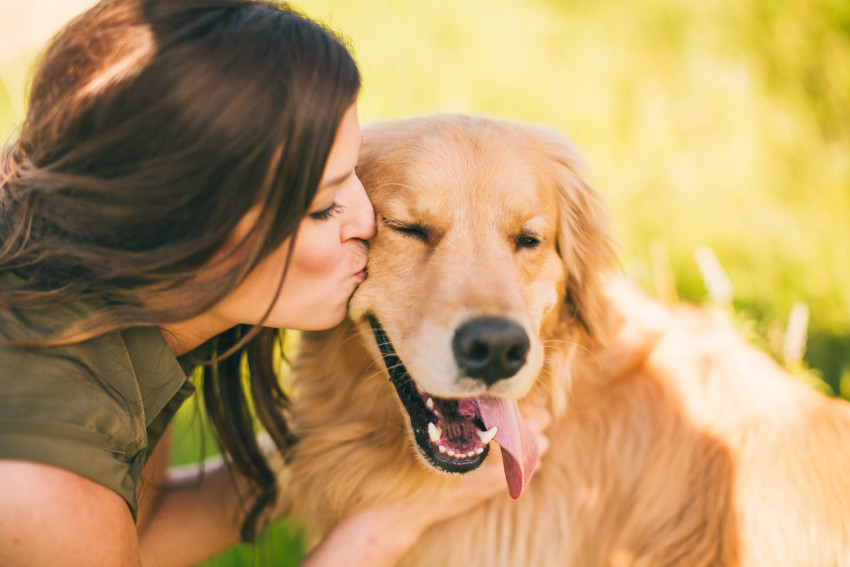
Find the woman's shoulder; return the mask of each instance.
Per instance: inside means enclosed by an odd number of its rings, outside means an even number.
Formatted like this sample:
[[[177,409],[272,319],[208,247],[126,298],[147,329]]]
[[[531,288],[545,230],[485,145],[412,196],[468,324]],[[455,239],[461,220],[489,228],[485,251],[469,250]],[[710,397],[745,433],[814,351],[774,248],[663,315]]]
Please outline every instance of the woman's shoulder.
[[[66,327],[76,321],[92,314],[100,307],[100,302],[90,298],[80,298],[34,308],[22,308],[18,306],[0,304],[0,337],[6,341],[36,341],[43,340],[61,331]],[[24,288],[25,282],[22,278],[11,272],[0,273],[0,290],[6,292]],[[4,341],[0,341],[1,347]]]
[[[7,400],[17,394],[29,403],[55,398],[66,406],[69,398],[84,406],[99,393],[111,400],[110,405],[120,405],[123,413],[155,415],[160,409],[186,381],[186,375],[158,329],[152,326],[129,328],[107,332],[92,338],[66,345],[46,347],[15,346],[22,343],[43,341],[56,335],[78,320],[90,316],[101,307],[97,300],[79,298],[52,305],[26,309],[0,305],[0,386],[6,395],[0,402],[0,420]],[[12,289],[22,281],[12,274],[0,274],[0,288]]]
[[[126,439],[129,432],[135,441],[144,435],[146,416],[155,416],[186,380],[186,375],[156,327],[136,327],[113,331],[72,344],[46,347],[15,346],[14,341],[37,341],[46,339],[97,308],[89,302],[80,300],[37,309],[17,309],[0,305],[0,387],[4,393],[0,403],[0,422],[14,416],[31,421],[38,416],[50,416],[51,420],[88,426],[100,419],[97,429],[104,431],[111,440]],[[132,450],[125,446],[112,449]]]
[[[47,464],[80,474],[117,491],[135,510],[135,484],[144,462],[148,441],[147,427],[179,393],[186,389],[186,376],[156,327],[140,327],[110,332],[78,343],[46,348],[23,348],[9,344],[9,340],[37,340],[87,314],[96,307],[85,301],[74,301],[35,310],[26,310],[0,306],[0,325],[6,342],[0,340],[0,447],[0,459],[15,459]]]
[[[0,306],[0,326],[4,327],[0,343],[0,388],[5,393],[0,399],[0,434],[21,434],[52,437],[65,437],[102,447],[117,454],[130,455],[142,448],[145,442],[145,410],[141,382],[149,381],[145,371],[137,372],[135,361],[147,367],[156,363],[145,359],[152,354],[149,332],[129,333],[131,345],[124,339],[124,332],[112,332],[77,343],[59,346],[41,347],[17,346],[6,341],[36,341],[47,337],[83,314],[86,308],[72,303],[35,310],[19,310]]]

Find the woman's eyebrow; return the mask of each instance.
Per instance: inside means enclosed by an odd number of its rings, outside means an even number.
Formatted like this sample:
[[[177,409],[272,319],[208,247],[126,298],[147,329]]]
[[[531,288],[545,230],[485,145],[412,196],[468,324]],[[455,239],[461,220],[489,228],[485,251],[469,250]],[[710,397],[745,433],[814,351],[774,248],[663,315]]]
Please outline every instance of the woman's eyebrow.
[[[320,186],[323,188],[326,187],[332,187],[340,184],[347,180],[350,175],[351,175],[353,171],[350,171],[334,179],[330,180]],[[362,146],[363,139],[361,134],[360,141],[360,145]]]
[[[327,188],[336,186],[341,184],[345,181],[352,175],[353,171],[352,170],[334,179],[330,180],[326,182],[321,185],[322,188]]]

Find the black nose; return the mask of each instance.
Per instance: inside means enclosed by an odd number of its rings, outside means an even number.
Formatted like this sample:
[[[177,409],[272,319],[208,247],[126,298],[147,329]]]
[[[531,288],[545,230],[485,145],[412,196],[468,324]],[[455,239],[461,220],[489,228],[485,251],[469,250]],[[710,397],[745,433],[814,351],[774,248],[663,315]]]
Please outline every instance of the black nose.
[[[454,355],[459,366],[467,376],[478,378],[490,385],[502,379],[513,376],[525,363],[530,343],[527,335],[521,326],[506,319],[488,317],[471,320],[456,331],[453,341]]]

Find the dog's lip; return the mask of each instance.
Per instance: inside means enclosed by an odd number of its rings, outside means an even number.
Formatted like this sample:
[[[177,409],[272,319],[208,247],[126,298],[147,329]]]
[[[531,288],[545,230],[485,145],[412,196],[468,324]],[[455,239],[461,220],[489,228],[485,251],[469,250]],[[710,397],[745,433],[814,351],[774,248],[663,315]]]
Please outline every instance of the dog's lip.
[[[478,413],[465,406],[474,400],[445,400],[432,396],[417,386],[409,375],[380,324],[374,316],[370,316],[369,321],[389,374],[398,395],[409,416],[416,444],[425,459],[441,470],[454,473],[467,473],[479,467],[489,453],[489,440],[486,433]]]
[[[511,497],[517,500],[528,485],[539,458],[539,450],[536,439],[521,414],[516,400],[483,396],[474,398],[434,399],[413,382],[383,329],[373,315],[369,319],[376,341],[398,395],[410,418],[410,422],[419,451],[436,467],[449,472],[469,472],[482,464],[489,452],[491,440],[500,445],[506,479]],[[446,429],[446,441],[442,439]]]

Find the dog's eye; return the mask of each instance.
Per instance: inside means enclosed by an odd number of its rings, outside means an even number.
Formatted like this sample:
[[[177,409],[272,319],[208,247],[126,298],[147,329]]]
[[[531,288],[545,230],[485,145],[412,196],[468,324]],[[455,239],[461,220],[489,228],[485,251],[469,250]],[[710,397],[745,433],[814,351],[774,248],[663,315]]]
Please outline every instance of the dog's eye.
[[[416,238],[426,243],[430,241],[428,230],[423,226],[399,221],[392,219],[383,219],[388,227],[395,231],[408,236]]]
[[[410,225],[408,226],[393,226],[392,228],[397,231],[402,233],[419,239],[427,243],[429,240],[428,232],[424,227],[416,225]]]
[[[528,248],[535,248],[540,244],[540,240],[535,236],[527,234],[524,234],[517,236],[515,240],[517,249]]]

